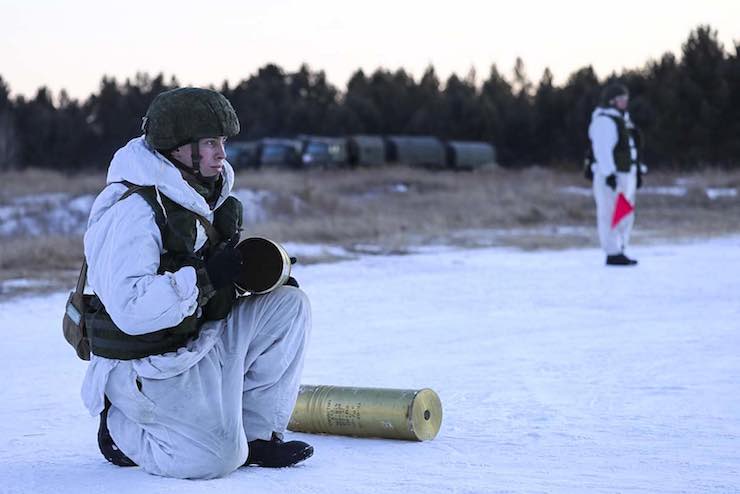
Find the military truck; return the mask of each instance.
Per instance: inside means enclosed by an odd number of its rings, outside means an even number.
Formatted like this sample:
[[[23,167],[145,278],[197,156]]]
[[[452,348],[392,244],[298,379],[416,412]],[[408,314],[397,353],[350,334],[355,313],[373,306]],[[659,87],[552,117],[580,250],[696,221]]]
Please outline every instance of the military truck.
[[[350,166],[366,166],[371,167],[385,165],[385,143],[382,137],[378,136],[362,135],[354,135],[347,138],[348,162]]]
[[[265,138],[260,141],[259,162],[259,167],[277,168],[275,167],[290,168],[300,168],[302,164],[301,157],[303,145],[301,141],[297,139],[269,138]]]
[[[444,145],[439,139],[428,136],[389,136],[385,139],[386,149],[386,162],[404,164],[411,166],[421,166],[441,169],[446,167],[446,154]]]
[[[234,169],[259,168],[259,159],[260,145],[259,141],[228,141],[225,147],[227,159]]]
[[[495,149],[491,144],[483,142],[467,141],[446,141],[446,152],[447,166],[452,169],[459,170],[471,170],[496,163]]]
[[[325,168],[342,166],[347,164],[348,160],[347,145],[347,140],[342,138],[334,138],[311,136],[303,136],[302,164],[303,168],[321,167]]]

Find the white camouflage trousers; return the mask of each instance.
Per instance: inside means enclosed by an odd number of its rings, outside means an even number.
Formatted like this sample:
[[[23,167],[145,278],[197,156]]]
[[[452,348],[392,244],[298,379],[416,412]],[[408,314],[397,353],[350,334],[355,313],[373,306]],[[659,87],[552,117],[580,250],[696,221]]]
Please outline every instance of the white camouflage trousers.
[[[301,290],[291,287],[282,287],[269,294],[238,299],[228,318],[219,322],[223,327],[213,347],[196,363],[179,374],[161,379],[142,377],[124,360],[112,370],[104,391],[112,403],[108,417],[109,430],[118,447],[147,472],[158,475],[181,478],[212,478],[226,475],[246,462],[248,450],[247,442],[256,439],[270,439],[272,431],[283,432],[286,427],[295,404],[311,322],[310,307],[307,297]]]
[[[634,211],[624,218],[613,228],[611,226],[618,194],[623,193],[628,202],[635,206],[637,171],[636,166],[633,165],[630,172],[617,172],[617,185],[616,190],[612,190],[605,182],[606,178],[603,174],[595,173],[593,183],[593,189],[596,205],[597,225],[601,247],[607,255],[616,255],[624,252],[628,245],[634,221]]]

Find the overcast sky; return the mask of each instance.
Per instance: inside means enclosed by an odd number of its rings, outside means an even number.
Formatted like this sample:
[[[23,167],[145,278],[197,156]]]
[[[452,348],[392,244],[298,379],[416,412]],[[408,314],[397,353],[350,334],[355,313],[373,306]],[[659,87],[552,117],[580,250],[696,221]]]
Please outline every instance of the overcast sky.
[[[0,0],[0,74],[14,94],[32,95],[44,84],[56,94],[64,87],[73,97],[84,98],[97,90],[103,75],[112,75],[122,80],[140,71],[176,76],[182,84],[203,85],[240,81],[271,61],[292,72],[305,62],[313,69],[324,69],[330,81],[342,89],[355,69],[405,68],[417,77],[432,63],[442,81],[453,72],[465,76],[473,66],[480,80],[485,78],[494,62],[508,76],[518,55],[524,59],[530,80],[538,81],[545,67],[550,67],[558,84],[577,68],[592,64],[600,77],[623,68],[636,68],[668,51],[678,54],[691,29],[700,24],[711,24],[728,50],[740,41],[740,0],[697,0],[679,3],[660,0],[584,1],[428,1],[379,0],[358,2],[333,0],[214,1],[164,0],[109,2],[102,0]]]

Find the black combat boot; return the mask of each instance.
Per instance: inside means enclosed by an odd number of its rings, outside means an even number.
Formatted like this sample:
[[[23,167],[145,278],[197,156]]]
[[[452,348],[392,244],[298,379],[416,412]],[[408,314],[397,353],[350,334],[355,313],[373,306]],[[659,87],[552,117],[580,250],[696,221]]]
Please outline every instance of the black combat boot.
[[[245,465],[254,465],[262,467],[275,468],[281,468],[294,465],[312,456],[314,451],[313,447],[306,443],[301,441],[295,441],[283,442],[282,434],[273,431],[271,440],[264,440],[258,439],[248,442],[249,451],[247,460]]]
[[[606,259],[606,265],[619,266],[632,266],[637,265],[638,261],[629,258],[622,253],[615,255],[608,255]]]
[[[100,415],[100,423],[98,433],[98,442],[99,448],[103,456],[110,462],[118,466],[127,467],[137,466],[138,465],[125,455],[115,444],[109,432],[107,425],[107,418],[108,412],[111,406],[111,402],[105,396],[105,402],[104,409]]]

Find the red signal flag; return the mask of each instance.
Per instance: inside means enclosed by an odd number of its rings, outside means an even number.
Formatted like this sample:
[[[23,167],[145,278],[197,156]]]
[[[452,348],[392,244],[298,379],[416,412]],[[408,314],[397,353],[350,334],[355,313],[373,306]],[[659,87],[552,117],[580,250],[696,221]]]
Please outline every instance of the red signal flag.
[[[615,228],[624,217],[628,215],[634,211],[634,206],[626,199],[624,195],[620,192],[617,197],[613,216],[611,224],[611,229]]]

